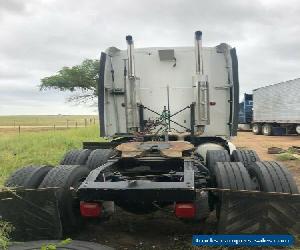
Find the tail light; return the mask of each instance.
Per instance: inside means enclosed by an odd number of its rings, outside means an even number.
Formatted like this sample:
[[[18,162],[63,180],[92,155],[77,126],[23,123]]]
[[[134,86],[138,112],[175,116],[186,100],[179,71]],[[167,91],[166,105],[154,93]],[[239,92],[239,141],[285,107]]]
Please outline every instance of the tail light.
[[[196,214],[196,208],[194,204],[195,203],[176,203],[175,208],[175,213],[176,217],[181,218],[194,218]]]
[[[80,211],[82,216],[85,217],[100,217],[102,213],[102,205],[100,203],[96,203],[86,202],[81,201],[80,204]]]

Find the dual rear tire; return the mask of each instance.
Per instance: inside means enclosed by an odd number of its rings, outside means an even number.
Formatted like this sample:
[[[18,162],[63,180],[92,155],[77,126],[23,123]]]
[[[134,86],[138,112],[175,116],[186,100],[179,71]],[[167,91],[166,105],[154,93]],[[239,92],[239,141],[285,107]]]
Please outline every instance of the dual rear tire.
[[[260,162],[256,162],[252,164],[248,169],[249,174],[252,181],[253,187],[255,190],[267,192],[275,192],[295,194],[299,193],[297,186],[291,174],[286,167],[279,163],[274,161],[262,161]]]
[[[213,181],[211,183],[212,187],[215,187],[223,189],[242,190],[255,190],[267,192],[273,192],[292,193],[290,194],[298,193],[298,188],[291,174],[287,168],[280,163],[273,161],[260,161],[260,159],[256,152],[252,150],[234,150],[231,156],[232,163],[230,160],[228,152],[219,150],[220,151],[207,151],[207,168],[210,170]]]
[[[78,165],[61,165],[52,169],[46,176],[40,185],[39,188],[57,187],[59,188],[57,192],[58,205],[60,213],[63,230],[64,234],[67,234],[77,229],[84,223],[81,216],[80,217],[79,201],[76,195],[76,191],[88,175],[90,171],[85,167]]]
[[[70,151],[69,151],[65,154],[63,158],[60,162],[60,165],[85,165],[86,162],[88,158],[92,151],[88,149],[74,149]]]
[[[76,191],[92,170],[107,162],[108,158],[113,155],[113,150],[109,149],[98,149],[93,151],[88,149],[76,150],[78,149],[67,152],[61,161],[61,165],[56,167],[44,166],[28,166],[17,170],[8,178],[5,184],[6,187],[19,187],[31,189],[55,187],[59,188],[57,192],[58,205],[64,234],[68,234],[79,229],[83,222],[83,220],[80,214],[79,201],[76,195]]]
[[[47,165],[37,166],[30,165],[19,169],[17,170],[6,180],[5,185],[6,187],[15,188],[21,187],[24,188],[29,189],[33,189],[38,188],[40,184],[48,173],[52,168],[52,167]]]
[[[265,192],[275,192],[295,194],[299,193],[297,186],[291,174],[285,166],[277,162],[271,161],[260,161],[260,160],[255,151],[249,150],[237,150],[233,152],[232,157],[233,162],[226,161],[224,162],[217,162],[221,159],[213,159],[215,163],[214,165],[210,166],[211,178],[210,185],[215,188],[233,190],[255,190]],[[218,220],[220,219],[222,207],[222,197],[216,192],[210,192],[209,197],[211,211],[215,208]],[[219,155],[224,154],[220,152]],[[218,155],[216,152],[214,155]]]
[[[60,163],[60,165],[84,165],[90,170],[92,170],[102,165],[107,162],[107,161],[114,153],[115,152],[111,149],[98,149],[94,150],[86,149],[73,149],[75,150],[68,151],[64,156]]]

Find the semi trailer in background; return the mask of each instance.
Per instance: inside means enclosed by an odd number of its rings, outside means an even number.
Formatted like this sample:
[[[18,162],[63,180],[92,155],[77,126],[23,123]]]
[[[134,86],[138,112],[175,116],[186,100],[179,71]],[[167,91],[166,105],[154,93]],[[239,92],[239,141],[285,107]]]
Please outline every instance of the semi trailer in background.
[[[254,134],[275,135],[282,135],[300,133],[300,78],[291,80],[260,88],[253,90],[253,113],[252,130]]]

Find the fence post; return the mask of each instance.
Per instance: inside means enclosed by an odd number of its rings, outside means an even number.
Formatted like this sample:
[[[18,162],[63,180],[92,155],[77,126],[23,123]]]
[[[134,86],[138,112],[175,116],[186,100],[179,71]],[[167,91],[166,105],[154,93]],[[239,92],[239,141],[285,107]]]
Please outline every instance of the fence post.
[[[55,124],[53,126],[55,132],[56,128],[56,125]]]
[[[19,124],[18,129],[19,135],[21,132],[21,126]]]
[[[76,121],[75,125],[77,129],[77,124],[78,126],[77,122],[78,121]]]

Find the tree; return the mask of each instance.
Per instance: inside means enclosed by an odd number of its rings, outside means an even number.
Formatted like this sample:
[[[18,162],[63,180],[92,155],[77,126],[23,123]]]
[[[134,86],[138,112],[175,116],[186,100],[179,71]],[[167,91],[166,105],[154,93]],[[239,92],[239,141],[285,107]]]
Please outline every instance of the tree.
[[[83,102],[87,102],[94,99],[98,94],[97,85],[99,65],[99,60],[86,59],[79,65],[71,67],[63,67],[57,74],[47,77],[41,79],[40,90],[55,89],[62,91],[66,91],[77,92],[72,96],[67,101]]]

